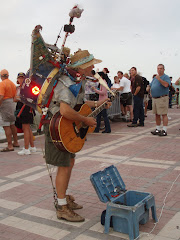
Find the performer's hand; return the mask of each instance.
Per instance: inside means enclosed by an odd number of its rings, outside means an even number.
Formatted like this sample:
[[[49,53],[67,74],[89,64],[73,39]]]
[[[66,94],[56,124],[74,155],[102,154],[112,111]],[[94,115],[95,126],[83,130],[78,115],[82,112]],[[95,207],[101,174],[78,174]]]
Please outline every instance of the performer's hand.
[[[113,102],[108,101],[106,104],[106,107],[105,108],[107,109],[111,107],[112,103]]]
[[[106,103],[106,108],[105,106],[106,109],[111,108],[109,107],[113,104],[112,103],[108,97],[107,99],[99,101],[98,102],[98,106],[102,105],[105,101]]]
[[[84,123],[86,126],[95,127],[96,127],[96,119],[92,117],[86,117],[84,121]]]
[[[94,86],[90,88],[93,90],[93,92],[96,88]]]

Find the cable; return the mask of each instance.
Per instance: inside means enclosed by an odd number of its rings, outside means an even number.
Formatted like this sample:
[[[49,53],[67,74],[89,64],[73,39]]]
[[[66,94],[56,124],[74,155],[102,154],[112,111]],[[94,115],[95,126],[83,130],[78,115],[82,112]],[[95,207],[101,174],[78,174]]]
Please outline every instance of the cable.
[[[145,235],[149,236],[154,230],[159,222],[162,216],[162,215],[166,202],[165,202],[168,195],[171,191],[174,185],[178,178],[179,178],[180,174],[178,174],[178,175],[172,184],[163,201],[163,204],[160,215],[157,222],[155,223],[153,224],[155,224],[152,230],[148,233],[144,233],[140,234],[137,238],[133,239],[136,240],[140,237],[144,235]]]

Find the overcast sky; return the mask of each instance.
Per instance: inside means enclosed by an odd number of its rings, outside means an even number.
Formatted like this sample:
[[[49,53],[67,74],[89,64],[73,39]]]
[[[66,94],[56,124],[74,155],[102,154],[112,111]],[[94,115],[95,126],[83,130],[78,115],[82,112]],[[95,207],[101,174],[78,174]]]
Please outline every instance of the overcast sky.
[[[180,33],[179,29],[180,17],[180,0],[83,0],[78,1],[70,0],[1,0],[0,29],[0,69],[7,69],[10,74],[10,79],[16,82],[17,73],[21,71],[26,72],[30,66],[30,58],[31,36],[32,31],[36,25],[40,24],[43,28],[41,33],[46,43],[54,44],[61,27],[69,22],[69,12],[75,4],[79,4],[84,10],[80,19],[75,19],[73,23],[76,29],[74,33],[66,40],[66,46],[71,48],[71,54],[79,48],[83,49],[87,49],[96,57],[104,62],[95,66],[101,70],[104,67],[108,67],[112,81],[118,70],[126,72],[133,66],[137,67],[138,71],[149,80],[151,81],[153,75],[156,71],[157,65],[162,62],[165,66],[165,73],[173,78],[173,83],[180,75],[180,71],[179,67],[180,59]],[[58,43],[58,47],[61,47],[65,32],[61,32],[61,38]]]

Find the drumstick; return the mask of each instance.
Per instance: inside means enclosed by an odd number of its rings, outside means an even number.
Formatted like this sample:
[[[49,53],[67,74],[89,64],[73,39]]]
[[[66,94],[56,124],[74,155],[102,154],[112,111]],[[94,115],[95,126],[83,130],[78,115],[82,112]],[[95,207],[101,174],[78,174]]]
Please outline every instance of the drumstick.
[[[20,110],[17,116],[17,118],[19,118],[24,109],[26,105],[24,104]]]
[[[94,76],[99,82],[99,83],[105,87],[114,97],[115,95],[112,91],[107,85],[105,82],[97,72]]]

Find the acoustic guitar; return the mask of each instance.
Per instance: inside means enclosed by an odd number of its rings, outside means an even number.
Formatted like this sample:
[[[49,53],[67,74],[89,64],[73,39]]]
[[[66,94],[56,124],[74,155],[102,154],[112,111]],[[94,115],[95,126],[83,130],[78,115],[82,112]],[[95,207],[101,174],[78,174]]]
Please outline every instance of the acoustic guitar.
[[[56,114],[54,114],[50,122],[50,126],[49,127],[51,138],[55,146],[61,151],[67,151],[71,153],[75,153],[80,151],[85,143],[86,138],[86,134],[94,132],[95,127],[91,127],[84,125],[84,123],[78,121],[74,121],[67,119],[60,114],[59,110]],[[106,106],[106,102],[105,102],[97,108],[92,112],[91,108],[86,104],[76,106],[75,109],[77,111],[82,115],[87,117],[96,117]]]

